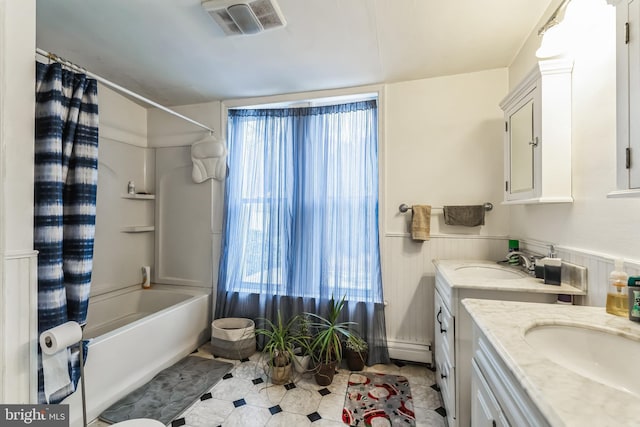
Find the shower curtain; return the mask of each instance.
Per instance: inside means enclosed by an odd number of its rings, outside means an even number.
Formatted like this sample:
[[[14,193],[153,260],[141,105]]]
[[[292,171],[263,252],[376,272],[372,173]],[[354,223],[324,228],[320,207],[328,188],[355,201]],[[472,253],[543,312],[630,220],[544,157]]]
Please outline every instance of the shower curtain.
[[[85,325],[90,290],[94,244],[98,155],[98,116],[97,81],[64,68],[59,63],[45,64],[36,62],[35,156],[34,223],[34,247],[38,252],[38,329],[39,333],[69,321],[76,321],[81,325]],[[80,376],[79,369],[78,346],[67,351],[68,365],[71,383],[49,395],[45,395],[42,355],[38,347],[38,402],[58,403],[74,391]]]

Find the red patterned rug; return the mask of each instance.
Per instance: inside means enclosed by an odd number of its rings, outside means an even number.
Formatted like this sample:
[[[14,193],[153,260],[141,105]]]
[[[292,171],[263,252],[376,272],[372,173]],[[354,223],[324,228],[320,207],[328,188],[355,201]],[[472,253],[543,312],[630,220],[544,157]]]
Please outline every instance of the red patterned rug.
[[[352,426],[364,427],[415,426],[415,418],[409,382],[405,376],[379,374],[370,372],[359,372],[350,374],[342,416],[343,422]]]

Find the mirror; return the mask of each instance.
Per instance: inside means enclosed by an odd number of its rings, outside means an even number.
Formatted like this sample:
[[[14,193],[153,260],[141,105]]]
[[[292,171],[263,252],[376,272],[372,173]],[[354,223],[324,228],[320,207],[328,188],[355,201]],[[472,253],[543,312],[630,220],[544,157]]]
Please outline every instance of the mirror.
[[[510,116],[510,175],[511,179],[510,188],[511,193],[529,191],[533,189],[533,153],[534,141],[533,118],[533,100],[530,100]]]

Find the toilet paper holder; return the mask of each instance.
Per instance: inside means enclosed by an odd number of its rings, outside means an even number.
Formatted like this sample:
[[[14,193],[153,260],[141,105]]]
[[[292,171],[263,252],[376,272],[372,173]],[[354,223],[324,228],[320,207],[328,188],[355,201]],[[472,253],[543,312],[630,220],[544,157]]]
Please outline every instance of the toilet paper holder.
[[[81,331],[79,342],[71,343],[63,348],[65,349],[74,345],[79,345],[79,355],[80,375],[81,395],[83,418],[83,427],[87,427],[86,395],[84,369],[84,342]],[[56,345],[51,337],[51,331],[58,327],[55,327],[45,331],[40,336],[45,335],[43,339],[40,340],[40,344],[43,353],[49,354],[47,350],[50,350]],[[73,322],[83,331],[85,325],[80,325],[76,322]]]

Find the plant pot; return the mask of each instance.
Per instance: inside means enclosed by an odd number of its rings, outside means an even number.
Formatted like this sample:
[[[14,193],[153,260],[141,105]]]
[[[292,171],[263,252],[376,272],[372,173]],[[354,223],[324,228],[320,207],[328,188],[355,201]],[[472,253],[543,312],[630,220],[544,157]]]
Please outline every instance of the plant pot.
[[[271,381],[274,385],[281,385],[290,382],[292,375],[292,362],[284,366],[273,366],[269,365],[269,374]]]
[[[297,373],[303,373],[305,372],[309,369],[310,357],[309,355],[295,355],[294,362],[294,367]]]
[[[359,352],[352,350],[346,350],[346,356],[347,364],[350,371],[360,371],[364,369],[365,363],[368,357],[368,351]]]
[[[328,363],[321,362],[316,364],[314,377],[318,385],[327,386],[331,384],[333,380],[337,364],[336,360]]]

